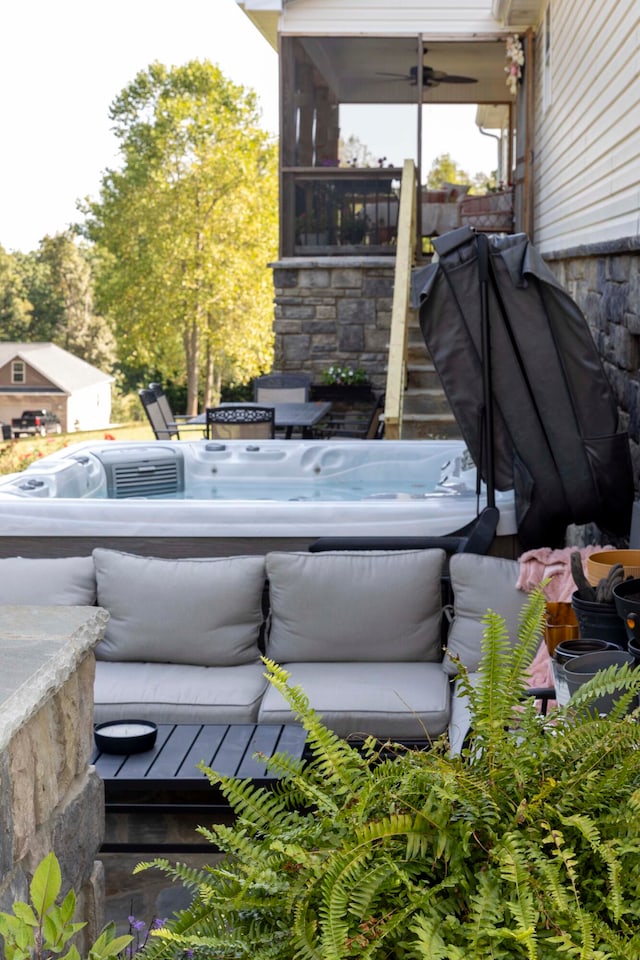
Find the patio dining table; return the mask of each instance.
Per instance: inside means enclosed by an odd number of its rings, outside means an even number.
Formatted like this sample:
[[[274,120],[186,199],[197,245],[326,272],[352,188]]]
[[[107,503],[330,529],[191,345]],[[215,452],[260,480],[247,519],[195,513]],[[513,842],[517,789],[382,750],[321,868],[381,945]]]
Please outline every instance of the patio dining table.
[[[294,430],[299,430],[303,438],[312,438],[312,428],[328,414],[332,405],[330,401],[310,401],[308,402],[275,402],[267,404],[259,404],[259,406],[270,406],[274,408],[274,416],[275,428],[285,430],[285,439],[291,439]],[[192,424],[204,424],[206,420],[206,414],[202,412],[188,422]],[[243,406],[251,406],[251,403],[247,403]],[[224,402],[219,406],[225,406]]]

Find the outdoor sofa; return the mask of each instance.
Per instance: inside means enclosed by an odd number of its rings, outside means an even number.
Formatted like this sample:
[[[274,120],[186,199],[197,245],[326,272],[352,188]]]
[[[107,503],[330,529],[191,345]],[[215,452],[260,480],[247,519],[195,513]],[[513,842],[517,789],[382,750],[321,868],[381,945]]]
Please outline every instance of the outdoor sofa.
[[[262,652],[288,669],[293,684],[300,685],[329,727],[344,736],[371,734],[381,739],[417,742],[433,739],[448,730],[456,747],[468,729],[464,702],[455,693],[456,658],[477,672],[485,611],[490,608],[504,616],[512,639],[526,595],[515,587],[519,569],[516,561],[467,553],[449,556],[441,549],[379,551],[273,552],[266,555],[186,559],[146,557],[100,548],[87,557],[51,559],[0,558],[0,604],[34,604],[33,584],[38,584],[37,604],[99,605],[110,613],[105,636],[96,649],[95,722],[129,718],[178,723],[283,723],[293,719],[278,691],[266,682]],[[443,609],[442,583],[447,569],[452,607]]]

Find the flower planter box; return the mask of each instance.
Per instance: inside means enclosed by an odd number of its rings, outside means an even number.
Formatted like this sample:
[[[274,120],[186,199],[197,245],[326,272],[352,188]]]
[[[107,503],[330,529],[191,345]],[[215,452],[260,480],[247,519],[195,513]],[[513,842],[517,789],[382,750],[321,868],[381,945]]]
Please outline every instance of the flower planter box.
[[[334,402],[355,403],[361,403],[371,401],[375,398],[370,384],[355,384],[351,385],[343,384],[312,384],[310,389],[312,400],[326,400]]]

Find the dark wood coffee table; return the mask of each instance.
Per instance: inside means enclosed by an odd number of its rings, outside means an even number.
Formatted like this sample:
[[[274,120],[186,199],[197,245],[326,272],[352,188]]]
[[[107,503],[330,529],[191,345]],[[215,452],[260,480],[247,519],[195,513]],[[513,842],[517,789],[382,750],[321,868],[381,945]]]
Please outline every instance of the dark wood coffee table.
[[[201,761],[222,775],[252,780],[258,784],[267,786],[277,779],[276,775],[267,770],[265,760],[276,752],[288,754],[297,759],[303,758],[307,732],[299,725],[255,724],[160,724],[155,746],[149,751],[127,755],[106,754],[95,749],[91,761],[105,785],[105,814],[166,814],[229,813],[229,807],[220,793],[197,767]],[[150,852],[187,849],[193,852],[216,849],[210,844],[167,844],[161,842],[150,844],[133,841],[111,841],[108,837],[102,847],[102,852]]]

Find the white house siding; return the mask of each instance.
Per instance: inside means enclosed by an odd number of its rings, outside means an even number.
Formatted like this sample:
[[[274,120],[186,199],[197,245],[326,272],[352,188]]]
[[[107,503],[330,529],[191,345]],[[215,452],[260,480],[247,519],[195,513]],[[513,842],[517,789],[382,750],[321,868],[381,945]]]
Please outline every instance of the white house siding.
[[[296,0],[296,3],[285,3],[280,22],[280,32],[285,34],[320,35],[400,35],[424,33],[430,36],[450,37],[454,35],[477,33],[491,35],[504,31],[491,13],[491,0],[460,0],[446,4],[439,0],[349,0],[349,4],[341,0]]]
[[[111,418],[111,385],[109,381],[101,384],[94,385],[75,391],[69,398],[67,402],[67,428],[71,433],[75,430],[100,430],[109,426]]]
[[[536,245],[543,254],[640,236],[640,0],[606,0],[597,3],[580,0],[551,0],[552,67],[549,107],[544,112],[542,100],[543,74],[541,34],[536,52],[537,95],[535,104],[534,155],[534,232]]]

